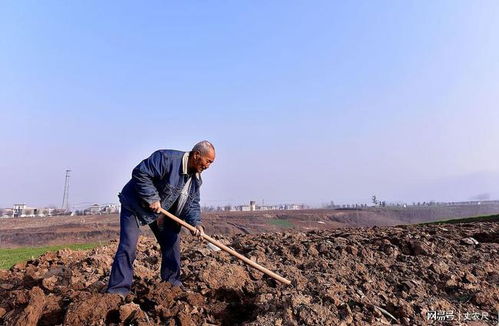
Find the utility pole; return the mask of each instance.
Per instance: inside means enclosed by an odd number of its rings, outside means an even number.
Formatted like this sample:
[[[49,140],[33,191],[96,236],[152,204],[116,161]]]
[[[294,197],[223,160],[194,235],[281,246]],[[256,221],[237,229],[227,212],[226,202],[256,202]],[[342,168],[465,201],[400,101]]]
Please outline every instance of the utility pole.
[[[67,169],[66,171],[63,198],[62,202],[61,209],[65,210],[65,212],[69,211],[69,184],[70,174],[71,170]]]

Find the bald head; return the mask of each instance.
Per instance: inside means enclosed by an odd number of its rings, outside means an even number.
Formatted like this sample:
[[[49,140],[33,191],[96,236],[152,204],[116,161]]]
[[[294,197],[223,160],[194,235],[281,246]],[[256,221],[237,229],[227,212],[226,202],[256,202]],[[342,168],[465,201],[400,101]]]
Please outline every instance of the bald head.
[[[212,152],[214,153],[215,151],[214,146],[208,141],[204,140],[200,142],[199,142],[193,146],[192,152],[198,152],[202,155],[207,155]]]

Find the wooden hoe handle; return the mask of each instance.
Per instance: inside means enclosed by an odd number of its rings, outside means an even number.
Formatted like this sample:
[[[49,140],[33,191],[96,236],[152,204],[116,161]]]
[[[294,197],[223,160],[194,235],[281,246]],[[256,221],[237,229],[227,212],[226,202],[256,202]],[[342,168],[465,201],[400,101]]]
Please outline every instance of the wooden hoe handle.
[[[227,252],[251,266],[284,284],[291,285],[291,281],[282,277],[262,266],[240,254],[234,250],[205,234],[202,234],[202,237],[209,242]],[[181,225],[193,232],[195,232],[197,229],[186,222],[180,219],[174,215],[162,208],[160,208],[160,212]]]

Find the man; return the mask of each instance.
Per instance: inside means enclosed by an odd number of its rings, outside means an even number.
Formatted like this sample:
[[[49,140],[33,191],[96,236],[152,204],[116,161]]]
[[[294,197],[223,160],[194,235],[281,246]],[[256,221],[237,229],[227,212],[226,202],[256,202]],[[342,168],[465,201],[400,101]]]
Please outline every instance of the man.
[[[136,247],[139,234],[139,226],[148,224],[160,245],[162,254],[161,273],[161,279],[171,283],[176,286],[181,286],[180,275],[180,225],[159,213],[161,207],[196,227],[195,235],[200,237],[204,233],[204,229],[201,225],[200,210],[200,187],[202,183],[200,174],[212,164],[215,158],[215,149],[209,141],[201,141],[194,146],[191,152],[185,152],[173,150],[158,150],[134,168],[131,179],[124,187],[119,196],[121,204],[120,225],[120,242],[113,263],[107,292],[126,296],[130,291],[133,279],[133,265],[136,255]]]

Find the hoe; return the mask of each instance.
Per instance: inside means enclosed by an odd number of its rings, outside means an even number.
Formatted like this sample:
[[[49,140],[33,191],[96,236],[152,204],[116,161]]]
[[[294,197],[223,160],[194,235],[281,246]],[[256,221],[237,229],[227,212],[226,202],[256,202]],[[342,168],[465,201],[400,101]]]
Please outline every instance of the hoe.
[[[288,285],[291,284],[291,281],[282,277],[275,273],[260,265],[221,243],[218,241],[205,234],[202,234],[202,238],[203,238],[212,244],[218,247],[239,259],[240,260],[254,268],[264,273],[280,282]],[[171,219],[193,232],[197,231],[194,227],[162,208],[160,208],[160,212]]]

